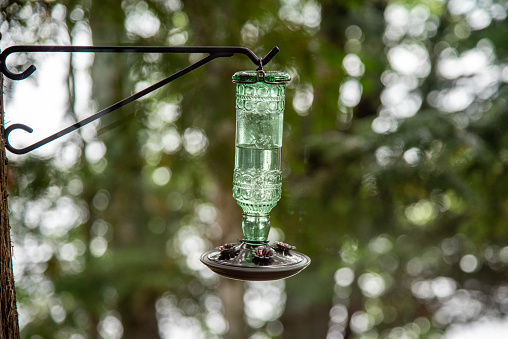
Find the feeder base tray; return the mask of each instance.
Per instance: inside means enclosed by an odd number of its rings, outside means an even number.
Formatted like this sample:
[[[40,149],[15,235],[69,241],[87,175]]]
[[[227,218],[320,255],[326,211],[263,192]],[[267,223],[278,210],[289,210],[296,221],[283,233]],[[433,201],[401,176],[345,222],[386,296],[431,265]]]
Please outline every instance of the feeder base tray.
[[[280,250],[267,245],[258,246],[242,243],[241,245],[229,244],[229,248],[220,247],[214,250],[204,253],[201,257],[201,262],[211,269],[214,272],[224,277],[237,280],[258,281],[278,280],[290,277],[298,273],[309,265],[311,261],[309,257],[301,253],[291,250],[286,249]]]

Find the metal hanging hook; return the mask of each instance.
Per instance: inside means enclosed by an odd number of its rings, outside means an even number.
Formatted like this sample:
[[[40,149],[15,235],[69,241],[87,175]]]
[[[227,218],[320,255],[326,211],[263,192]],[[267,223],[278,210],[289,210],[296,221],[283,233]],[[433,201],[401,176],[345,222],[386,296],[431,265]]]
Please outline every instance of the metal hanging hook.
[[[17,154],[25,154],[82,127],[91,122],[124,106],[129,103],[142,97],[178,78],[207,63],[212,60],[221,57],[230,57],[236,54],[243,54],[249,57],[254,64],[261,67],[270,61],[279,51],[279,47],[274,47],[264,58],[260,58],[247,48],[240,47],[153,47],[137,46],[133,47],[115,46],[12,46],[4,50],[0,55],[0,70],[4,75],[13,80],[22,80],[27,78],[37,69],[32,65],[24,71],[20,73],[14,73],[9,71],[6,66],[6,58],[13,53],[59,52],[130,53],[207,53],[208,56],[147,88],[126,98],[107,108],[62,130],[27,147],[21,148],[16,148],[11,145],[9,141],[9,136],[12,131],[21,129],[32,134],[33,129],[27,125],[21,124],[13,124],[1,131],[6,144],[6,148],[11,152]]]

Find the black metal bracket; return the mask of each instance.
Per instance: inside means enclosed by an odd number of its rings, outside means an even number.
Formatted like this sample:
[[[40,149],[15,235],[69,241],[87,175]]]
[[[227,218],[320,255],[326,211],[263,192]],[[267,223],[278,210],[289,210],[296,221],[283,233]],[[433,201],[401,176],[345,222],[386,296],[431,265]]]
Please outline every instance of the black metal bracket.
[[[12,146],[9,141],[9,134],[13,131],[19,129],[32,133],[33,129],[27,125],[21,124],[13,124],[6,128],[2,127],[2,136],[5,140],[7,150],[16,154],[25,154],[84,126],[91,122],[100,118],[144,96],[203,65],[219,57],[230,57],[236,54],[245,54],[262,72],[262,67],[268,63],[279,51],[279,47],[275,47],[263,58],[259,58],[249,49],[242,47],[199,47],[201,46],[183,47],[145,46],[47,46],[39,45],[29,46],[21,45],[6,48],[0,55],[0,72],[12,80],[22,80],[27,78],[36,70],[35,66],[31,65],[24,71],[20,73],[13,73],[7,69],[6,60],[9,55],[15,53],[63,52],[71,53],[78,52],[101,53],[159,53],[163,54],[172,53],[200,53],[208,55],[202,59],[158,82],[72,125],[56,133],[29,146],[19,149]]]

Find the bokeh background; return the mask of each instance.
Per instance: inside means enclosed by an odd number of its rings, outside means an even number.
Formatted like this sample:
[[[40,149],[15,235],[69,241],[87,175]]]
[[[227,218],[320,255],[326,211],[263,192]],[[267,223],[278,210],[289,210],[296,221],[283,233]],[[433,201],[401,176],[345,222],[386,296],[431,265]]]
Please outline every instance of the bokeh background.
[[[240,282],[217,277],[198,261],[202,252],[241,238],[241,211],[231,193],[234,162],[235,88],[230,76],[237,71],[256,68],[244,55],[219,59],[91,125],[24,157],[9,154],[10,216],[14,246],[14,267],[22,338],[255,338],[479,338],[505,338],[508,332],[508,135],[507,86],[508,80],[507,1],[503,0],[282,0],[278,1],[86,0],[23,1],[0,0],[1,49],[18,44],[185,46],[244,46],[263,57],[274,45],[282,50],[265,68],[290,72],[294,81],[287,87],[283,153],[283,196],[272,212],[272,238],[289,243],[312,258],[312,265],[293,278],[271,282]],[[20,148],[94,113],[200,59],[200,55],[46,53],[11,55],[8,60],[9,69],[20,71],[35,63],[38,69],[28,80],[5,82],[6,124],[24,123],[34,128],[34,133],[12,132],[11,143]]]

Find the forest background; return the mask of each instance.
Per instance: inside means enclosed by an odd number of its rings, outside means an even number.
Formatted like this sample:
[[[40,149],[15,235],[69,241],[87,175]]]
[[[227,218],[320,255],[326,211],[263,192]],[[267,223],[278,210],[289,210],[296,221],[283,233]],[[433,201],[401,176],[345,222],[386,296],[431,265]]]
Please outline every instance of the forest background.
[[[283,152],[283,196],[272,212],[272,238],[292,244],[312,258],[312,264],[295,278],[272,282],[238,282],[217,277],[198,261],[204,251],[241,238],[241,211],[231,194],[234,161],[235,85],[229,81],[234,72],[255,67],[245,56],[217,60],[109,116],[27,156],[9,154],[9,202],[21,338],[374,338],[451,338],[462,329],[475,334],[473,324],[488,324],[490,329],[506,328],[508,308],[508,151],[506,95],[508,88],[507,2],[499,0],[456,0],[338,1],[326,0],[236,1],[127,0],[96,1],[86,0],[26,1],[1,0],[0,15],[1,49],[18,44],[184,46],[244,46],[263,56],[275,45],[281,50],[265,69],[287,71],[294,80],[287,86]],[[15,147],[30,144],[44,124],[53,132],[92,114],[196,61],[199,55],[117,54],[19,54],[8,57],[8,69],[22,71],[33,62],[39,69],[27,81],[4,81],[6,124],[24,123],[35,128],[34,135],[12,133]]]

